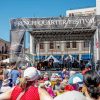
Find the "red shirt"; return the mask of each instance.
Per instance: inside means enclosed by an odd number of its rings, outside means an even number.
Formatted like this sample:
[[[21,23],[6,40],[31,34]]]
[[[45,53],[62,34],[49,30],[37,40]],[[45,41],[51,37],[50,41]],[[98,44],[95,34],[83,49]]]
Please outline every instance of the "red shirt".
[[[38,92],[38,88],[34,87],[35,86],[30,86],[28,90],[23,94],[20,100],[40,100],[39,93]],[[12,92],[11,97],[11,99],[9,100],[16,100],[18,96],[19,96],[22,91],[22,88],[18,86],[16,86]]]

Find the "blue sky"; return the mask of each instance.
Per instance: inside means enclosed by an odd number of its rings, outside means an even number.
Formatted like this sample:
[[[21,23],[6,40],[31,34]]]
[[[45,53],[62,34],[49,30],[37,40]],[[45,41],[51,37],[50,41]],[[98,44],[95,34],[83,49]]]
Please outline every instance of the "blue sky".
[[[91,7],[96,5],[96,0],[0,0],[0,38],[2,38],[9,41],[10,27],[10,19],[14,18],[29,17],[50,17],[54,16],[65,15],[66,10],[70,9],[74,9],[87,7]]]

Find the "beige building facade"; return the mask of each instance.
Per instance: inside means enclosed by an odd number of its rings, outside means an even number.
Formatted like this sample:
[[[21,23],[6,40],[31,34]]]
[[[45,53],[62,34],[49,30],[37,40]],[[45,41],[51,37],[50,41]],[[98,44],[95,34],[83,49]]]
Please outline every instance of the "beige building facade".
[[[69,55],[73,55],[77,60],[81,60],[82,59],[82,55],[85,55],[85,53],[88,57],[90,53],[91,56],[89,45],[89,41],[51,41],[53,42],[49,41],[45,41],[47,42],[42,42],[38,44],[37,43],[36,50],[37,48],[36,52],[37,50],[37,56],[46,56],[46,57],[50,55],[54,55],[56,58],[57,55],[62,57],[59,58],[63,58],[65,56]],[[85,60],[89,60],[92,58],[87,57],[89,58],[84,58]]]
[[[9,54],[10,46],[10,42],[6,41],[2,39],[0,39],[0,61],[5,59],[9,58]]]

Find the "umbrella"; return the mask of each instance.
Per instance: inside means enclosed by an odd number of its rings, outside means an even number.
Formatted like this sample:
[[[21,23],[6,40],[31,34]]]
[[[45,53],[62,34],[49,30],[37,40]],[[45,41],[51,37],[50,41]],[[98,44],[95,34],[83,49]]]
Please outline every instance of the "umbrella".
[[[73,75],[69,78],[68,82],[69,84],[82,83],[83,81],[83,75],[81,73],[77,73]]]

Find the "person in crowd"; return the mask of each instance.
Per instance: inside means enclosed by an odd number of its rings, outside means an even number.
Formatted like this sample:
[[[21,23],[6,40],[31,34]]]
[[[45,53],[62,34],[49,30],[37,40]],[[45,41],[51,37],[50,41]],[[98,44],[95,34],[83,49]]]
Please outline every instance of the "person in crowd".
[[[55,95],[52,88],[51,83],[50,81],[45,81],[44,85],[45,83],[45,87],[47,91],[50,95],[50,96],[54,98],[55,96]]]
[[[9,85],[9,79],[4,79],[6,80],[3,80],[2,86],[0,92],[3,93],[11,89],[11,87]]]
[[[61,82],[61,84],[66,84],[64,85],[68,84],[68,82],[69,76],[66,76]]]
[[[61,76],[63,80],[66,76],[69,76],[69,70],[68,72],[66,68],[63,68],[62,72],[59,73]]]
[[[1,90],[3,79],[3,66],[0,66],[0,88]]]
[[[40,83],[38,87],[46,90],[45,85],[44,83]]]
[[[41,75],[38,81],[39,83],[40,84],[45,82],[44,79],[43,75]]]
[[[91,66],[87,63],[85,66],[85,68],[82,72],[83,76],[87,71],[91,70],[90,67]]]
[[[34,86],[35,82],[38,78],[39,74],[36,68],[32,67],[27,67],[29,68],[25,69],[23,77],[24,78],[22,82],[23,83],[19,83],[21,84],[14,87],[10,90],[0,95],[0,100],[53,100],[53,99],[44,89],[40,88]]]
[[[10,74],[11,74],[12,84],[12,86],[16,85],[16,82],[17,78],[21,76],[20,72],[18,71],[16,66],[14,66]]]
[[[58,90],[59,92],[60,88],[60,85],[61,81],[62,80],[58,79],[57,78],[56,83],[53,88],[54,90]]]
[[[9,82],[9,86],[12,87],[12,81],[11,76],[12,66],[7,66],[8,76]]]
[[[48,81],[49,80],[49,76],[47,72],[45,72],[44,75],[44,81]]]
[[[51,77],[50,78],[51,84],[54,89],[54,85],[56,84],[56,73],[52,73]]]
[[[74,89],[74,87],[73,86],[68,84],[68,85],[65,86],[65,90],[66,92],[69,91],[73,91]]]
[[[12,87],[12,83],[11,74],[11,70],[10,66],[4,66],[3,70],[4,80],[8,79],[9,81],[9,86]]]
[[[82,88],[84,87],[83,82],[78,82],[77,85],[77,90],[81,92],[82,92]]]
[[[3,69],[4,80],[7,79],[8,79],[9,75],[9,71],[7,69],[8,66],[4,66]]]
[[[100,73],[100,60],[98,60],[96,64],[95,69],[99,75]]]
[[[60,83],[60,89],[55,91],[55,95],[57,96],[63,94],[65,91],[65,87],[66,85],[62,83],[61,85]]]
[[[94,70],[91,70],[87,71],[84,75],[84,83],[86,87],[87,91],[86,89],[85,94],[87,98],[87,100],[100,100],[100,74],[99,74]]]
[[[54,100],[86,100],[85,96],[80,92],[76,91],[70,91],[66,92],[54,98]]]

